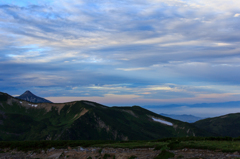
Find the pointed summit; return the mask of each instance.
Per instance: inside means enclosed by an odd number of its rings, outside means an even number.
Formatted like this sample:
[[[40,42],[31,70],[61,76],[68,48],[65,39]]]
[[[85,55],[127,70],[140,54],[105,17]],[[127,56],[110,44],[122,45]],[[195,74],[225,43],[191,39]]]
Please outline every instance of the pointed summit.
[[[35,95],[31,92],[28,90],[26,91],[21,95],[17,97],[16,98],[28,101],[34,103],[52,103],[52,102],[43,98],[39,97]]]
[[[26,95],[35,95],[30,91],[28,90],[24,92],[21,96]]]

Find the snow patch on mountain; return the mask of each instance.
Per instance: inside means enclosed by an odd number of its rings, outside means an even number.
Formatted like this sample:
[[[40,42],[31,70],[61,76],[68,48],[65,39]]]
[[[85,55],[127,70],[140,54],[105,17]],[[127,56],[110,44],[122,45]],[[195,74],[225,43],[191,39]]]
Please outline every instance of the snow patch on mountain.
[[[27,105],[31,105],[33,107],[37,107],[39,105],[29,104]]]
[[[153,120],[157,122],[158,122],[171,126],[172,126],[174,125],[170,122],[163,120],[154,118],[153,116],[152,118]]]

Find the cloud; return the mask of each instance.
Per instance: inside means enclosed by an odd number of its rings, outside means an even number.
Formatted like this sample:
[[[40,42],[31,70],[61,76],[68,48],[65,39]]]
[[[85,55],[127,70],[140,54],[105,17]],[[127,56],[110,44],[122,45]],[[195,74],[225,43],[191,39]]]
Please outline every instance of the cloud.
[[[233,16],[235,17],[239,17],[240,15],[239,13],[237,13]]]
[[[134,71],[143,70],[147,70],[149,68],[140,67],[142,68],[117,68],[116,70],[130,71]]]
[[[67,95],[71,96],[106,97],[106,94],[121,95],[131,95],[137,98],[142,98],[144,102],[190,102],[218,100],[219,97],[225,100],[235,100],[238,92],[239,78],[239,67],[240,35],[238,15],[237,10],[240,2],[220,0],[208,1],[191,1],[175,0],[169,1],[157,0],[139,1],[125,0],[120,2],[114,0],[92,1],[64,0],[40,1],[23,1],[0,2],[0,52],[0,68],[6,68],[0,71],[1,79],[2,79],[0,89],[4,91],[10,91],[14,94],[19,94],[26,89],[36,89],[40,94],[54,97]],[[139,102],[139,99],[132,98],[132,102]],[[212,98],[206,98],[212,94],[218,94]]]
[[[127,102],[132,103],[132,99],[134,98],[138,98],[140,96],[128,94],[129,95],[119,95],[111,94],[107,94],[102,97],[71,97],[49,97],[47,98],[48,100],[56,102],[61,103],[72,101],[87,100],[93,101],[106,104],[105,103],[109,105],[109,103],[114,104],[114,103],[118,103],[118,105],[120,104],[125,105],[126,103]],[[122,101],[124,100],[125,102]],[[113,106],[115,105],[111,105]]]

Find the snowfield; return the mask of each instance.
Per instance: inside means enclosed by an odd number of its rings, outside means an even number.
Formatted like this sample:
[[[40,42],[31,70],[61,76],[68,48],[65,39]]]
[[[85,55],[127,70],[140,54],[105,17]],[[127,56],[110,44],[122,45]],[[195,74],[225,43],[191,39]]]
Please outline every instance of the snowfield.
[[[154,118],[152,117],[153,120],[167,125],[172,126],[174,125],[170,122],[159,119]]]
[[[37,107],[39,105],[29,104],[27,105],[31,105],[33,107]]]

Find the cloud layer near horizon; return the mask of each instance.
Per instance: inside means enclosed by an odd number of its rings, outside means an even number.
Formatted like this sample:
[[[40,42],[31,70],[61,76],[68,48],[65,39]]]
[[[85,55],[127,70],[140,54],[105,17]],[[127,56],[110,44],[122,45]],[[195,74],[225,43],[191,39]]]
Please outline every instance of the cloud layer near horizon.
[[[210,2],[206,0],[174,0],[168,1],[158,0],[138,1],[126,0],[120,1],[110,0],[94,1],[71,0],[31,1],[25,0],[20,2],[16,0],[6,1],[0,0],[0,69],[0,90],[13,95],[21,94],[28,89],[40,96],[48,97],[57,101],[63,100],[68,101],[74,99],[98,99],[105,104],[117,105],[140,104],[193,103],[205,102],[234,101],[239,100],[240,94],[240,76],[239,72],[240,64],[240,2],[235,0],[214,0]]]

